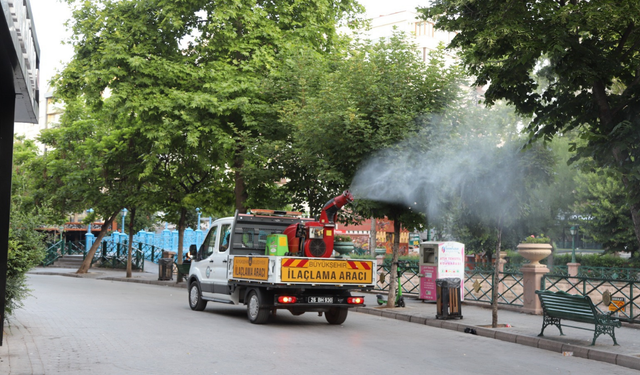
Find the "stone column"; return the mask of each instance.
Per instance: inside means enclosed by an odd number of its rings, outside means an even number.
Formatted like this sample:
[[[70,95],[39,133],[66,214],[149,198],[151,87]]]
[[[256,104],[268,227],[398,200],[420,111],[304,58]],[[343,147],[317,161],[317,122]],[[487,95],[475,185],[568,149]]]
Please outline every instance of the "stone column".
[[[522,266],[521,270],[523,273],[523,312],[538,315],[542,314],[542,308],[538,296],[534,293],[541,288],[541,283],[542,277],[550,271],[545,265],[538,262],[550,255],[552,248],[550,244],[534,243],[523,243],[518,246],[518,252],[531,262]]]
[[[568,271],[569,276],[576,277],[578,274],[580,263],[567,263]]]
[[[541,289],[541,283],[542,277],[550,270],[544,265],[532,265],[528,264],[521,267],[521,270],[523,274],[523,300],[524,302],[522,310],[525,313],[540,315],[542,314],[542,310],[539,298],[535,293],[536,291]]]

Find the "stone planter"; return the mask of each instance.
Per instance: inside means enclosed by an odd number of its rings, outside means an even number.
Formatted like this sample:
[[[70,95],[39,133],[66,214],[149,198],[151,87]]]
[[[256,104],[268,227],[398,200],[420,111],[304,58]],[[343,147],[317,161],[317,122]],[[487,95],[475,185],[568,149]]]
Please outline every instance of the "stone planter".
[[[540,264],[539,261],[544,259],[549,256],[552,252],[552,247],[550,244],[538,243],[522,243],[517,246],[518,253],[522,255],[526,259],[530,261],[530,263],[523,266],[524,267],[544,267],[544,265]]]
[[[335,243],[334,241],[334,251],[342,255],[345,255],[350,253],[354,250],[354,246],[353,242],[340,242],[336,241]]]
[[[378,255],[385,255],[386,253],[386,248],[376,248],[375,250],[375,254]]]

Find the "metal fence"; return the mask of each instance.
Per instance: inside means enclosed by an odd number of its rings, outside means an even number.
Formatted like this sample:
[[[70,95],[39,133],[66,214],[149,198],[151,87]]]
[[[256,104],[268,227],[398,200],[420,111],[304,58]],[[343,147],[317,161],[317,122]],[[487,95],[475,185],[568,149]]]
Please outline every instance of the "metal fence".
[[[400,262],[398,265],[398,274],[403,294],[413,294],[418,295],[419,293],[420,279],[418,275],[419,273],[419,267],[415,264],[404,262]],[[375,290],[384,291],[389,292],[389,287],[391,266],[389,262],[378,266],[377,267],[378,278]]]
[[[491,304],[493,301],[493,286],[497,284],[499,288],[498,295],[498,304],[517,306],[523,306],[523,274],[519,271],[507,271],[499,274],[499,278],[498,283],[495,282],[495,275],[493,267],[476,267],[472,270],[468,269],[465,271],[464,296],[464,300],[469,301],[482,302]]]
[[[580,266],[579,269],[578,276],[584,277],[601,278],[609,279],[614,280],[627,280],[640,281],[640,269],[632,268],[606,267],[602,267]]]
[[[49,243],[46,251],[45,258],[42,262],[42,266],[48,266],[52,264],[61,257],[65,255],[79,255],[84,254],[84,244],[80,242],[77,242],[61,240],[60,241]]]
[[[98,266],[112,268],[127,268],[128,245],[125,241],[121,243],[108,240],[103,240],[100,247],[96,252],[92,260],[92,264],[97,264]],[[145,257],[142,249],[142,244],[138,243],[139,244],[134,243],[132,249],[132,269],[139,270],[144,270],[144,261]],[[87,254],[85,251],[85,258]]]
[[[465,300],[479,302],[492,303],[492,289],[494,284],[494,276],[493,267],[485,266],[477,266],[472,270],[467,269],[465,273],[464,294]],[[498,303],[504,305],[523,306],[523,278],[522,273],[518,271],[510,271],[501,273],[499,282],[500,288],[500,292],[498,296]],[[398,274],[403,294],[413,295],[415,296],[419,295],[420,287],[419,266],[415,264],[404,262],[399,262],[398,267]],[[389,288],[390,262],[377,266],[378,278],[375,290],[388,292]]]

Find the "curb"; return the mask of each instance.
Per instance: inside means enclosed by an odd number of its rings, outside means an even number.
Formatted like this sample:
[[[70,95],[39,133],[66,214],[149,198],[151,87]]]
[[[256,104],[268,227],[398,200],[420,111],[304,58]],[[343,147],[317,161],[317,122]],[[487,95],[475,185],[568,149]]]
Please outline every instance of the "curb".
[[[421,324],[437,328],[441,328],[461,332],[468,328],[473,328],[478,336],[529,346],[558,353],[569,352],[573,352],[573,356],[612,364],[637,370],[640,370],[640,358],[632,356],[591,349],[580,346],[563,343],[538,337],[534,337],[500,331],[492,329],[467,325],[453,321],[444,320],[440,320],[433,318],[421,318],[412,316],[401,312],[385,311],[379,308],[361,307],[354,308],[355,313],[356,312],[415,323]]]

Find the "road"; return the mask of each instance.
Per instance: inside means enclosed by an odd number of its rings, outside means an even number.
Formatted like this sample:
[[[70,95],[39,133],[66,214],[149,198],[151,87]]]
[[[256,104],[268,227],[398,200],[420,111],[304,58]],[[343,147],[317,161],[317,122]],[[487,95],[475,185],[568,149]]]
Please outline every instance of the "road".
[[[209,303],[205,312],[193,312],[188,307],[186,290],[160,286],[56,276],[29,275],[33,296],[25,300],[25,307],[17,312],[5,334],[5,341],[0,349],[0,374],[203,374],[303,374],[307,375],[346,374],[494,374],[498,373],[545,374],[637,374],[637,371],[601,362],[574,357],[564,357],[557,353],[467,334],[358,313],[351,313],[343,326],[332,326],[316,314],[307,314],[296,317],[282,311],[266,325],[252,325],[247,321],[244,307]]]

